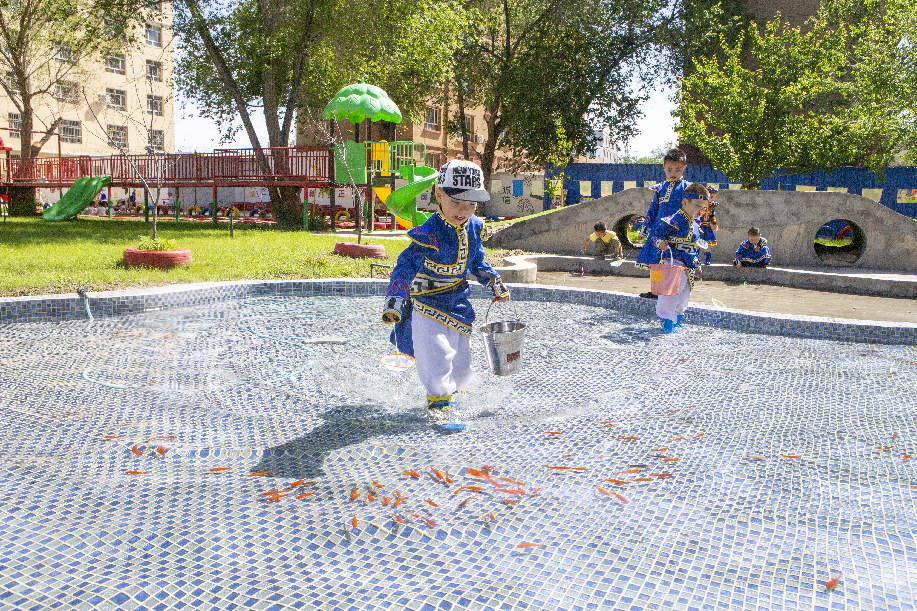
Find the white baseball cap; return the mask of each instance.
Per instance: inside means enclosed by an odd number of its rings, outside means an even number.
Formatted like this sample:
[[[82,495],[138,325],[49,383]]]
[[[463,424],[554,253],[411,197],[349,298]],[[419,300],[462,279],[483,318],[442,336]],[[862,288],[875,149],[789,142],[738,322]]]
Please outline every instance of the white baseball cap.
[[[456,200],[474,202],[486,202],[490,200],[490,195],[484,187],[483,173],[480,167],[472,162],[464,160],[452,160],[440,168],[437,184],[447,195]]]

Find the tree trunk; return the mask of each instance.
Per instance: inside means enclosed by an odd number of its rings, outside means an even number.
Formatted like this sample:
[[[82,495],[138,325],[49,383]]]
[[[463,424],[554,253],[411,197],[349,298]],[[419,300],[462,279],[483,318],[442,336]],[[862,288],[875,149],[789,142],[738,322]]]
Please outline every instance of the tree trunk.
[[[461,79],[457,79],[457,99],[459,115],[459,120],[462,138],[462,148],[464,160],[470,160],[469,151],[468,135],[466,127],[465,101],[464,98],[464,85]]]
[[[31,98],[24,90],[21,96],[22,109],[21,118],[20,143],[20,158],[21,162],[17,171],[14,175],[14,178],[29,179],[33,174],[31,159],[32,155],[32,141],[33,113],[31,103]],[[34,190],[31,196],[34,204]],[[34,214],[34,205],[31,212]]]
[[[62,117],[57,117],[47,129],[44,135],[40,138],[38,142],[32,143],[30,147],[30,158],[38,157],[40,152],[43,147],[55,134],[57,128],[63,119]]]
[[[485,186],[489,191],[491,184],[491,176],[493,169],[496,153],[497,143],[501,132],[501,128],[496,120],[491,119],[486,122],[488,130],[488,138],[484,145],[484,149],[481,157],[481,161],[480,165],[482,169]],[[485,117],[495,117],[497,113],[485,113]]]
[[[8,193],[10,201],[10,215],[21,217],[32,217],[36,216],[36,208],[35,191],[33,187],[19,187],[13,186],[8,188]]]
[[[25,92],[21,95],[22,107],[20,139],[20,158],[24,160],[32,157],[32,141],[33,119],[33,113],[30,97]]]
[[[303,217],[302,206],[298,196],[301,188],[290,186],[270,188],[269,192],[271,199],[271,208],[272,214],[281,229],[288,230],[301,230],[303,226]]]

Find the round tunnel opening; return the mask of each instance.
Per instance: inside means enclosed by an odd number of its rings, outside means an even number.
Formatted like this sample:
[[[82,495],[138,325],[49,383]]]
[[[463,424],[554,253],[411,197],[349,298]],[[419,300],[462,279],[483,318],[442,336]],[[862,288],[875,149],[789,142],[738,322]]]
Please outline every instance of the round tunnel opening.
[[[825,223],[819,228],[814,237],[814,250],[820,261],[825,265],[838,266],[847,266],[856,263],[863,254],[866,244],[866,236],[862,229],[851,221],[844,219],[834,219]]]
[[[645,223],[645,217],[637,215],[628,215],[618,220],[613,229],[621,241],[623,246],[637,249],[642,248],[646,240],[640,232]]]

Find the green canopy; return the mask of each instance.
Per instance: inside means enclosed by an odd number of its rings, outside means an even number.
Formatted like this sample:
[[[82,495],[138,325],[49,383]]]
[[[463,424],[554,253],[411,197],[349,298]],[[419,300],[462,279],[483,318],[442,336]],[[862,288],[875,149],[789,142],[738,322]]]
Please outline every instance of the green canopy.
[[[396,104],[390,99],[385,91],[375,86],[363,82],[345,87],[336,94],[323,111],[323,119],[327,120],[334,118],[341,120],[347,120],[353,123],[359,123],[368,118],[374,122],[382,120],[398,123],[402,121],[402,116]]]

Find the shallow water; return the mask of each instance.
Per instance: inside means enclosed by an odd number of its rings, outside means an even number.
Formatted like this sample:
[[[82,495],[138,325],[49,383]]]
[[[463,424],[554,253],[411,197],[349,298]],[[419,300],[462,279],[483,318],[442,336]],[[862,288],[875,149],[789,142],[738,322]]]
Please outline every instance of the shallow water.
[[[469,427],[462,435],[438,436],[423,419],[424,392],[414,371],[391,372],[378,359],[392,351],[378,298],[264,298],[91,321],[5,325],[0,334],[0,558],[0,600],[5,608],[181,608],[200,600],[205,608],[446,609],[734,608],[739,609],[913,609],[917,573],[917,464],[903,455],[917,452],[917,347],[863,345],[737,333],[690,325],[668,337],[647,320],[596,307],[535,303],[516,304],[528,327],[521,374],[505,378],[488,374],[481,336],[472,339],[478,377],[457,412]],[[488,464],[537,495],[513,495],[515,507],[499,502],[505,496],[463,470]],[[314,481],[273,503],[261,494],[305,477]],[[398,510],[366,498],[373,480],[384,486],[374,497],[408,495]],[[448,469],[455,484],[401,475],[411,469],[426,472]],[[459,484],[482,484],[491,494],[453,493]],[[839,586],[827,593],[823,583],[842,573]]]

